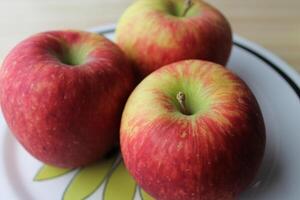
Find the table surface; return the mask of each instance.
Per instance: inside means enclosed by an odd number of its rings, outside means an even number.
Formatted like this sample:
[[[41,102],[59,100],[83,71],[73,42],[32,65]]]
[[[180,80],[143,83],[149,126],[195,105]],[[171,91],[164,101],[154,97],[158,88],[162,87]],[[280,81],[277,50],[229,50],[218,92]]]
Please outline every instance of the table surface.
[[[0,36],[0,62],[2,62],[5,56],[18,42],[34,33],[47,30],[73,28],[74,29],[85,29],[110,23],[115,23],[119,18],[128,5],[134,1],[130,0],[46,0],[41,1],[35,0],[2,0],[0,3],[0,23],[1,27]],[[206,0],[210,3],[222,11],[231,23],[234,32],[244,37],[257,43],[276,54],[284,60],[296,70],[300,73],[300,0],[250,0],[246,1],[236,0]]]

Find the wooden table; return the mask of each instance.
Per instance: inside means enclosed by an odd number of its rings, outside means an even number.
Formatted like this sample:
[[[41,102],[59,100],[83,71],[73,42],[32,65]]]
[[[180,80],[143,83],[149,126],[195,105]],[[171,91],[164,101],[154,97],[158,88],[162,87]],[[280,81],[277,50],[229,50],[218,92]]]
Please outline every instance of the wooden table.
[[[47,30],[68,28],[77,29],[85,29],[103,24],[111,23],[115,23],[121,15],[124,10],[133,0],[44,0],[40,1],[36,0],[1,0],[0,3],[0,63],[11,48],[21,40],[29,36],[34,33]],[[296,70],[300,72],[300,0],[250,0],[246,1],[242,0],[206,0],[219,9],[220,9],[231,22],[234,32],[263,46],[279,56],[292,66]]]

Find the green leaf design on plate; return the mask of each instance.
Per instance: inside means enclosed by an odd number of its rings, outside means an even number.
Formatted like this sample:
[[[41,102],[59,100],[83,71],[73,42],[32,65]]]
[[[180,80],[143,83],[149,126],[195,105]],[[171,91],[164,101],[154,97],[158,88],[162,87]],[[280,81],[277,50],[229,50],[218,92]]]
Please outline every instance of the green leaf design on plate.
[[[71,171],[72,171],[72,169],[64,168],[60,168],[48,165],[45,165],[41,167],[37,173],[34,178],[34,181],[40,181],[52,179],[63,175]]]
[[[63,200],[81,200],[86,198],[95,192],[98,188],[103,182],[109,173],[116,158],[116,156],[113,156],[113,157],[107,160],[103,160],[97,163],[83,168],[77,173],[68,186],[64,193]]]
[[[114,170],[109,178],[105,188],[104,189],[104,200],[121,200],[119,199],[126,200],[130,200],[134,198],[136,187],[136,183],[129,173],[127,171],[124,165],[123,161],[121,161],[115,170]]]
[[[142,198],[142,200],[155,200],[155,199],[142,189],[140,189],[140,193]]]

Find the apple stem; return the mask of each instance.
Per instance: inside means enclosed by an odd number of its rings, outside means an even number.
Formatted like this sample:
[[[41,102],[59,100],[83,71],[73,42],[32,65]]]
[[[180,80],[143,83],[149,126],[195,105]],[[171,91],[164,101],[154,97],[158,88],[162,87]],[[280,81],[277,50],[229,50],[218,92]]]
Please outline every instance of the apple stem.
[[[185,101],[185,94],[183,92],[179,91],[176,96],[176,98],[178,101],[180,105],[181,112],[186,115],[189,115],[189,113],[186,108]]]
[[[184,3],[184,11],[182,17],[186,16],[186,15],[188,11],[192,5],[192,0],[185,0]]]

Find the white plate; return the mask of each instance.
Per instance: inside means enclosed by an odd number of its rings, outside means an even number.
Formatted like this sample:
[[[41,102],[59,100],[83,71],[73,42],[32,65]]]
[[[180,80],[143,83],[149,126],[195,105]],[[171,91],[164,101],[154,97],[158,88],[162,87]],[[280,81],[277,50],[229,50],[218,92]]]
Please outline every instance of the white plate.
[[[300,196],[300,148],[299,144],[300,138],[300,80],[299,75],[280,59],[261,47],[238,36],[235,36],[233,49],[228,66],[233,71],[243,79],[252,90],[256,97],[262,110],[267,130],[267,143],[265,156],[259,174],[251,187],[241,195],[238,199],[291,200],[298,200]],[[104,197],[109,200],[116,199],[140,199],[141,190],[135,184],[126,173],[119,157],[114,160],[114,165],[105,168],[103,163],[90,167],[74,170],[58,177],[58,174],[65,172],[58,169],[41,168],[43,164],[31,157],[17,142],[10,133],[1,113],[0,118],[0,160],[0,199],[10,200],[19,199],[31,200],[82,199],[100,199]],[[96,28],[91,30],[105,35],[112,40],[114,36],[114,25]],[[143,199],[149,199],[145,195]]]

